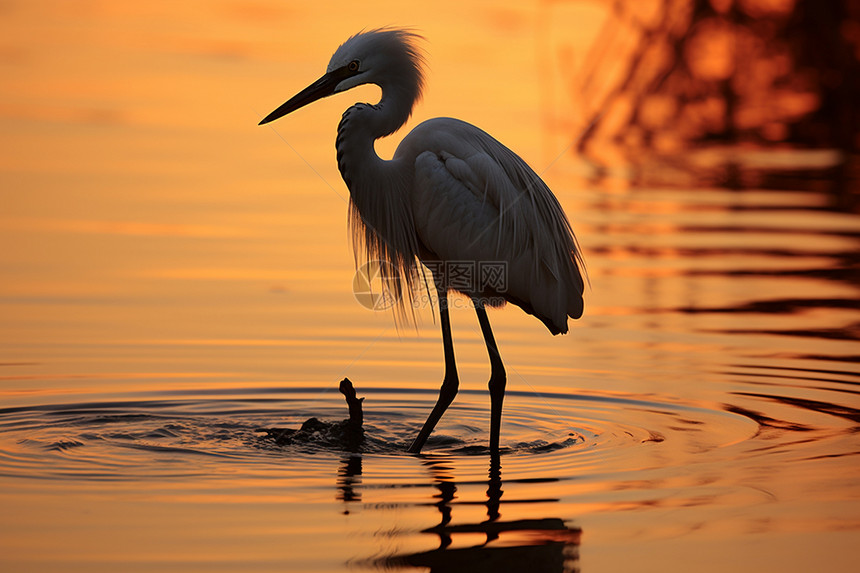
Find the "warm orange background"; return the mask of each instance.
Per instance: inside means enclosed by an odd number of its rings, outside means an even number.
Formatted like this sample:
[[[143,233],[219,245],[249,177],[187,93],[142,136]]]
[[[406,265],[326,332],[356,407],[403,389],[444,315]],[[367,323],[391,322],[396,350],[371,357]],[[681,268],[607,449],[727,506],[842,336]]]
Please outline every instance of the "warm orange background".
[[[323,73],[333,48],[359,29],[393,22],[412,25],[426,37],[430,81],[408,129],[430,116],[445,115],[465,118],[491,132],[540,169],[563,156],[572,136],[547,130],[565,97],[549,44],[559,35],[575,58],[586,46],[605,10],[591,3],[570,7],[508,3],[437,3],[424,7],[395,2],[368,5],[259,2],[114,3],[110,2],[22,2],[6,4],[2,25],[0,213],[2,323],[0,337],[12,361],[38,363],[28,374],[47,374],[56,367],[54,356],[81,363],[76,372],[143,370],[187,376],[187,360],[158,365],[164,356],[131,357],[119,351],[113,363],[79,352],[66,357],[63,343],[127,345],[136,354],[140,344],[174,345],[194,341],[230,349],[250,344],[286,345],[275,371],[300,379],[317,378],[319,360],[330,359],[344,367],[375,336],[399,338],[388,313],[370,313],[355,303],[350,291],[353,263],[346,229],[347,191],[335,167],[333,141],[340,114],[352,102],[378,98],[378,88],[369,86],[321,102],[268,127],[257,127],[259,118]],[[510,324],[536,335],[543,329],[538,322],[512,311]],[[348,351],[306,341],[328,339],[336,333],[354,341]],[[422,334],[438,337],[431,313],[424,312]],[[391,153],[402,133],[377,145],[383,157]],[[462,336],[478,343],[471,316]],[[563,161],[545,177],[563,174]],[[560,190],[563,201],[574,195]],[[414,354],[401,346],[404,357]]]

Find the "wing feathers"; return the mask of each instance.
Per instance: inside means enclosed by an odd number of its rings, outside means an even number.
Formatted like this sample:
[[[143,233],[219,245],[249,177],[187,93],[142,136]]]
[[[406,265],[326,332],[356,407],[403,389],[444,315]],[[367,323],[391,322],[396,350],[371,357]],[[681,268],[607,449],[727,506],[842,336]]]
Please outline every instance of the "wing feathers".
[[[404,140],[394,158],[407,154],[413,148],[422,150],[414,155],[415,175],[413,197],[413,216],[420,241],[442,261],[503,261],[507,266],[507,292],[499,294],[540,318],[554,333],[567,331],[567,317],[577,318],[582,315],[583,261],[569,222],[557,200],[543,181],[521,158],[486,133],[471,125],[457,120],[442,118],[422,123]]]

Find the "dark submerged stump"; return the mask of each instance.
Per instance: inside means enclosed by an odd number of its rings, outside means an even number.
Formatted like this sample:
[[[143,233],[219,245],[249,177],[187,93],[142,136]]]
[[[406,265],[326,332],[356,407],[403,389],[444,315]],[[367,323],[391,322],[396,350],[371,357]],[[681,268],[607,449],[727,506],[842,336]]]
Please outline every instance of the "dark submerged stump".
[[[364,398],[357,398],[355,389],[352,383],[348,378],[344,378],[339,385],[339,391],[344,395],[347,402],[350,416],[348,422],[360,429],[363,425],[363,416],[362,403]]]
[[[357,398],[352,382],[346,377],[339,384],[339,390],[345,397],[349,411],[349,419],[338,422],[330,422],[322,421],[314,417],[310,418],[303,423],[300,429],[278,428],[260,428],[258,432],[267,432],[263,439],[274,440],[278,445],[305,444],[315,443],[352,450],[357,449],[363,441],[363,418],[362,403],[365,398]]]

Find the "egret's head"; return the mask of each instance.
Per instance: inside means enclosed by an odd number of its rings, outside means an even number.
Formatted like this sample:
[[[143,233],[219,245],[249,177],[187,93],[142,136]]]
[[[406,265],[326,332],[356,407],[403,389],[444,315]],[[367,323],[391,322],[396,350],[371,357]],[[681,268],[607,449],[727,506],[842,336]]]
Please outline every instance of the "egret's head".
[[[345,68],[354,73],[339,83],[335,89],[335,93],[343,91],[362,84],[373,83],[382,86],[393,81],[414,85],[419,95],[423,85],[423,56],[417,44],[421,37],[409,31],[398,29],[378,29],[357,34],[351,37],[336,50],[328,65],[327,72],[332,73]]]
[[[387,91],[396,92],[411,104],[420,97],[423,86],[423,56],[417,44],[421,37],[407,30],[384,28],[359,33],[351,37],[336,50],[329,63],[326,74],[279,107],[260,122],[261,125],[272,121],[319,99],[368,83],[378,84],[383,90],[383,98]]]

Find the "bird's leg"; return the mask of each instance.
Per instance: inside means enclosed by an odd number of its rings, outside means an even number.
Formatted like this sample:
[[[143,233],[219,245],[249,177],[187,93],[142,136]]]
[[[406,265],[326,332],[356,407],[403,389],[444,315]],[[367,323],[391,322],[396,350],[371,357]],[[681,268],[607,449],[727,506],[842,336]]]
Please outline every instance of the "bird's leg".
[[[491,376],[488,384],[491,401],[490,438],[489,443],[491,454],[498,454],[499,446],[502,408],[506,384],[506,374],[483,303],[479,298],[472,298],[488,351],[491,365]]]
[[[407,451],[411,453],[419,453],[441,417],[453,400],[458,391],[459,383],[454,354],[448,307],[448,294],[446,289],[437,287],[439,303],[440,320],[443,342],[445,365],[445,374],[437,402],[420,431]]]

